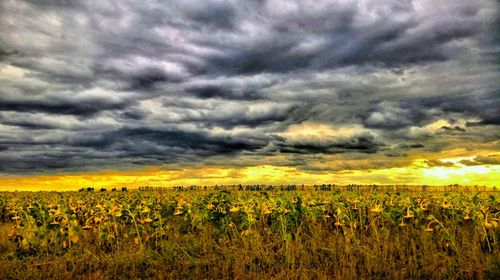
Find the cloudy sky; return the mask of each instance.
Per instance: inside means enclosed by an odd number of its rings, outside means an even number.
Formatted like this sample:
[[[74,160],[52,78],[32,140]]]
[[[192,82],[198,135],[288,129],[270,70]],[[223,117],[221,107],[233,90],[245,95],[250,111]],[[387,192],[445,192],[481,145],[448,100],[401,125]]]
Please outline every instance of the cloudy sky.
[[[23,1],[5,0],[0,3],[0,183],[5,188],[68,180],[77,185],[96,183],[156,184],[236,182],[309,183],[321,182],[386,183],[461,183],[500,184],[500,114],[498,6],[494,0],[440,1],[433,0],[241,1]]]

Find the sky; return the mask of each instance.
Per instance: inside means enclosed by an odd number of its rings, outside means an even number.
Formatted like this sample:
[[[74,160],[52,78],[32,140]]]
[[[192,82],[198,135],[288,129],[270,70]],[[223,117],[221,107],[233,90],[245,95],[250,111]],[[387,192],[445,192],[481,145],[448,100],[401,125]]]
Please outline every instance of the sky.
[[[500,70],[500,40],[497,2],[492,0],[437,0],[227,1],[46,1],[42,0],[24,1],[2,0],[0,7],[0,190],[29,189],[66,189],[90,186],[263,183],[282,184],[349,183],[372,184],[461,184],[500,185]]]

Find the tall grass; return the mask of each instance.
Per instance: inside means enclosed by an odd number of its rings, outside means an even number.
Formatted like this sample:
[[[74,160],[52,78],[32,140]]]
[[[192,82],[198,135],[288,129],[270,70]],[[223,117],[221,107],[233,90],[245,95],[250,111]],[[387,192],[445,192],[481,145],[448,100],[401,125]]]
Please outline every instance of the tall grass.
[[[402,194],[390,192],[239,192],[199,191],[187,192],[158,191],[118,193],[43,193],[0,194],[0,279],[182,279],[189,278],[234,279],[461,279],[500,279],[500,264],[498,214],[500,210],[497,194],[423,193]]]

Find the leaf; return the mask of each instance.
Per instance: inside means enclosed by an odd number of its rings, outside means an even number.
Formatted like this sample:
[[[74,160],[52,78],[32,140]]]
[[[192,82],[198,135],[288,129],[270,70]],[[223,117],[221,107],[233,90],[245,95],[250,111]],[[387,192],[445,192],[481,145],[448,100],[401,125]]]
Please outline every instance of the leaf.
[[[70,237],[72,243],[77,243],[79,242],[79,238],[78,235],[74,234],[73,233]]]
[[[21,242],[21,248],[26,251],[30,249],[30,245],[28,241],[26,240],[28,239],[23,238]]]

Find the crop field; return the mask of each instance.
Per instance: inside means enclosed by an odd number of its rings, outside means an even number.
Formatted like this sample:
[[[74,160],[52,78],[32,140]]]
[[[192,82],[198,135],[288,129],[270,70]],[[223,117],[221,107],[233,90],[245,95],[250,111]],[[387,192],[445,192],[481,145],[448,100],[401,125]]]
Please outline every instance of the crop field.
[[[0,192],[0,279],[130,279],[165,278],[260,279],[265,278],[284,279],[500,279],[500,194],[493,191],[427,191],[337,188],[319,189],[261,189],[252,191],[247,188],[187,189],[176,188],[120,191],[40,192]]]

